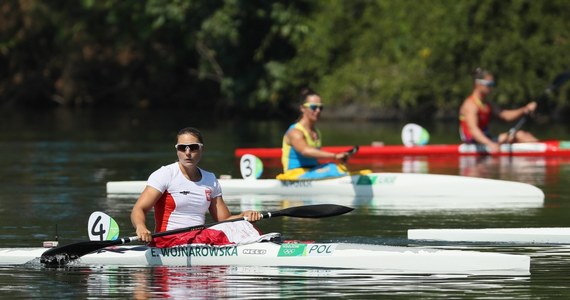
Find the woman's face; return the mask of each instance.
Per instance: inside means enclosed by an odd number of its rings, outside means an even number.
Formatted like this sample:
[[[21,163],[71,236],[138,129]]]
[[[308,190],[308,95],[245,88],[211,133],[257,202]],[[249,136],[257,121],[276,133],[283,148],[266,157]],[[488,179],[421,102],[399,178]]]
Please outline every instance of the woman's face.
[[[197,167],[202,155],[203,145],[199,142],[198,138],[191,134],[183,134],[178,137],[177,142],[177,146],[176,153],[177,151],[178,161],[185,167]]]
[[[320,96],[316,95],[311,95],[306,98],[306,99],[305,103],[301,105],[301,110],[303,114],[303,117],[307,118],[314,121],[318,120],[322,111],[324,108],[323,104],[322,104]]]

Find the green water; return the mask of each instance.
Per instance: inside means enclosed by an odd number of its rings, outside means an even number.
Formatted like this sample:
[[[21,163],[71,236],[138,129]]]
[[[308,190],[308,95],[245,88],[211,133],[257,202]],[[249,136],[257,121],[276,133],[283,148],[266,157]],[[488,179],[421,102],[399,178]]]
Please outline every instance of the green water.
[[[205,135],[206,151],[201,166],[218,174],[239,175],[238,163],[233,154],[235,147],[278,146],[288,122],[222,121],[196,118],[192,112],[143,112],[119,113],[58,111],[49,113],[3,114],[0,137],[0,248],[37,246],[57,234],[63,244],[87,239],[87,219],[92,211],[104,211],[115,218],[121,228],[121,235],[132,235],[128,216],[135,198],[108,198],[105,192],[105,182],[121,180],[144,180],[153,170],[176,159],[172,146],[178,129],[189,125],[200,128]],[[151,268],[75,267],[53,270],[36,266],[0,267],[0,298],[47,298],[70,299],[95,298],[297,298],[341,297],[357,299],[382,297],[404,299],[429,298],[501,299],[566,298],[570,297],[570,251],[566,246],[506,245],[502,244],[476,245],[435,244],[430,246],[532,255],[531,275],[519,277],[473,276],[388,276],[371,273],[321,269],[224,267],[155,267]],[[353,199],[348,202],[356,211],[336,218],[309,221],[290,218],[280,218],[263,221],[258,226],[265,232],[280,231],[285,238],[324,241],[343,241],[407,246],[406,231],[411,228],[570,227],[570,160],[561,158],[484,159],[434,158],[385,158],[363,164],[348,164],[353,169],[369,168],[375,171],[412,172],[474,176],[521,181],[536,185],[546,193],[545,204],[512,207],[498,203],[492,207],[434,205],[420,199],[413,204],[386,203],[381,200]],[[322,122],[321,127],[327,145],[369,144],[374,140],[388,144],[400,144],[401,123]],[[228,197],[227,201],[232,211],[254,208],[262,210],[313,203],[316,199],[291,197],[269,201],[254,197]],[[431,134],[431,143],[457,143],[456,124],[425,124]],[[527,128],[543,139],[570,139],[570,131],[566,125],[556,124],[550,127],[529,124]],[[269,177],[279,171],[278,165],[268,163],[264,174]],[[330,203],[346,200],[330,196]]]

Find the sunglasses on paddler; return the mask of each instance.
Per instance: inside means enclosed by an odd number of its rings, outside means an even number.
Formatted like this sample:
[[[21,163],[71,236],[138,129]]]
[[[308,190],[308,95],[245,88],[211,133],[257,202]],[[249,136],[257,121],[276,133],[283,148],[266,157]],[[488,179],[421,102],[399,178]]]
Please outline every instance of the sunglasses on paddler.
[[[183,152],[187,152],[185,151],[189,150],[192,152],[194,152],[200,150],[203,146],[203,144],[201,143],[192,143],[188,144],[176,144],[175,147],[178,151]]]
[[[317,111],[315,110],[320,109],[322,111],[324,110],[324,106],[323,104],[313,103],[304,103],[303,106],[308,108],[312,110],[313,111]]]
[[[477,83],[487,87],[495,87],[496,85],[495,81],[491,80],[480,79],[476,79],[476,81]]]

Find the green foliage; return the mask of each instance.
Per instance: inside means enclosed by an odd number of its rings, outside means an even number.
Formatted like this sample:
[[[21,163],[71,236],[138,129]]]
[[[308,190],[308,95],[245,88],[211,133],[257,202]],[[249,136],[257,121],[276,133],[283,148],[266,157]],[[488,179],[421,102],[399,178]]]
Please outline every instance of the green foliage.
[[[356,103],[404,109],[417,108],[420,103],[426,101],[439,108],[456,108],[470,91],[471,85],[470,71],[479,66],[493,71],[498,77],[500,86],[496,90],[496,96],[500,104],[520,103],[534,97],[547,86],[556,74],[569,66],[564,54],[570,49],[568,41],[569,29],[568,22],[564,22],[570,15],[570,3],[566,1],[454,1],[450,0],[380,1],[321,1],[319,6],[307,21],[310,30],[305,39],[296,43],[298,52],[289,65],[295,76],[308,78],[310,83],[317,87],[328,101],[339,104]]]
[[[454,111],[471,90],[470,72],[478,66],[491,70],[499,82],[494,97],[503,106],[517,105],[537,97],[558,73],[570,67],[566,57],[570,49],[570,2],[565,0],[462,0],[423,0],[407,1],[385,0],[294,0],[215,0],[209,1],[187,0],[110,0],[52,1],[24,0],[1,2],[0,14],[0,105],[5,106],[101,106],[201,108],[219,112],[262,111],[267,115],[281,111],[295,101],[298,89],[309,86],[319,91],[327,102],[341,107],[348,104],[396,109],[405,114],[432,108]],[[568,89],[565,91],[558,104],[566,106]]]

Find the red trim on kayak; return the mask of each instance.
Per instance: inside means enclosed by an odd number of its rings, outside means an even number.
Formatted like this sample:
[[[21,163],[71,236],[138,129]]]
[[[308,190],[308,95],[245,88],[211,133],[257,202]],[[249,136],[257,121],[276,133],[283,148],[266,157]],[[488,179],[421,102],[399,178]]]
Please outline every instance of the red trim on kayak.
[[[442,155],[480,155],[486,153],[482,151],[469,153],[464,153],[460,152],[460,144],[435,144],[422,146],[408,147],[401,145],[367,146],[360,146],[359,151],[352,157],[357,158],[370,158],[378,156],[382,157],[383,156],[409,156]],[[564,141],[553,140],[534,143],[527,143],[527,145],[535,144],[536,145],[545,145],[545,150],[527,150],[519,152],[503,152],[492,155],[498,155],[507,156],[511,155],[516,156],[570,156],[570,141]],[[281,155],[281,148],[237,148],[235,151],[235,156],[240,157],[245,154],[252,154],[260,158],[279,158]],[[349,151],[354,146],[327,146],[320,148],[325,151],[336,152]]]

